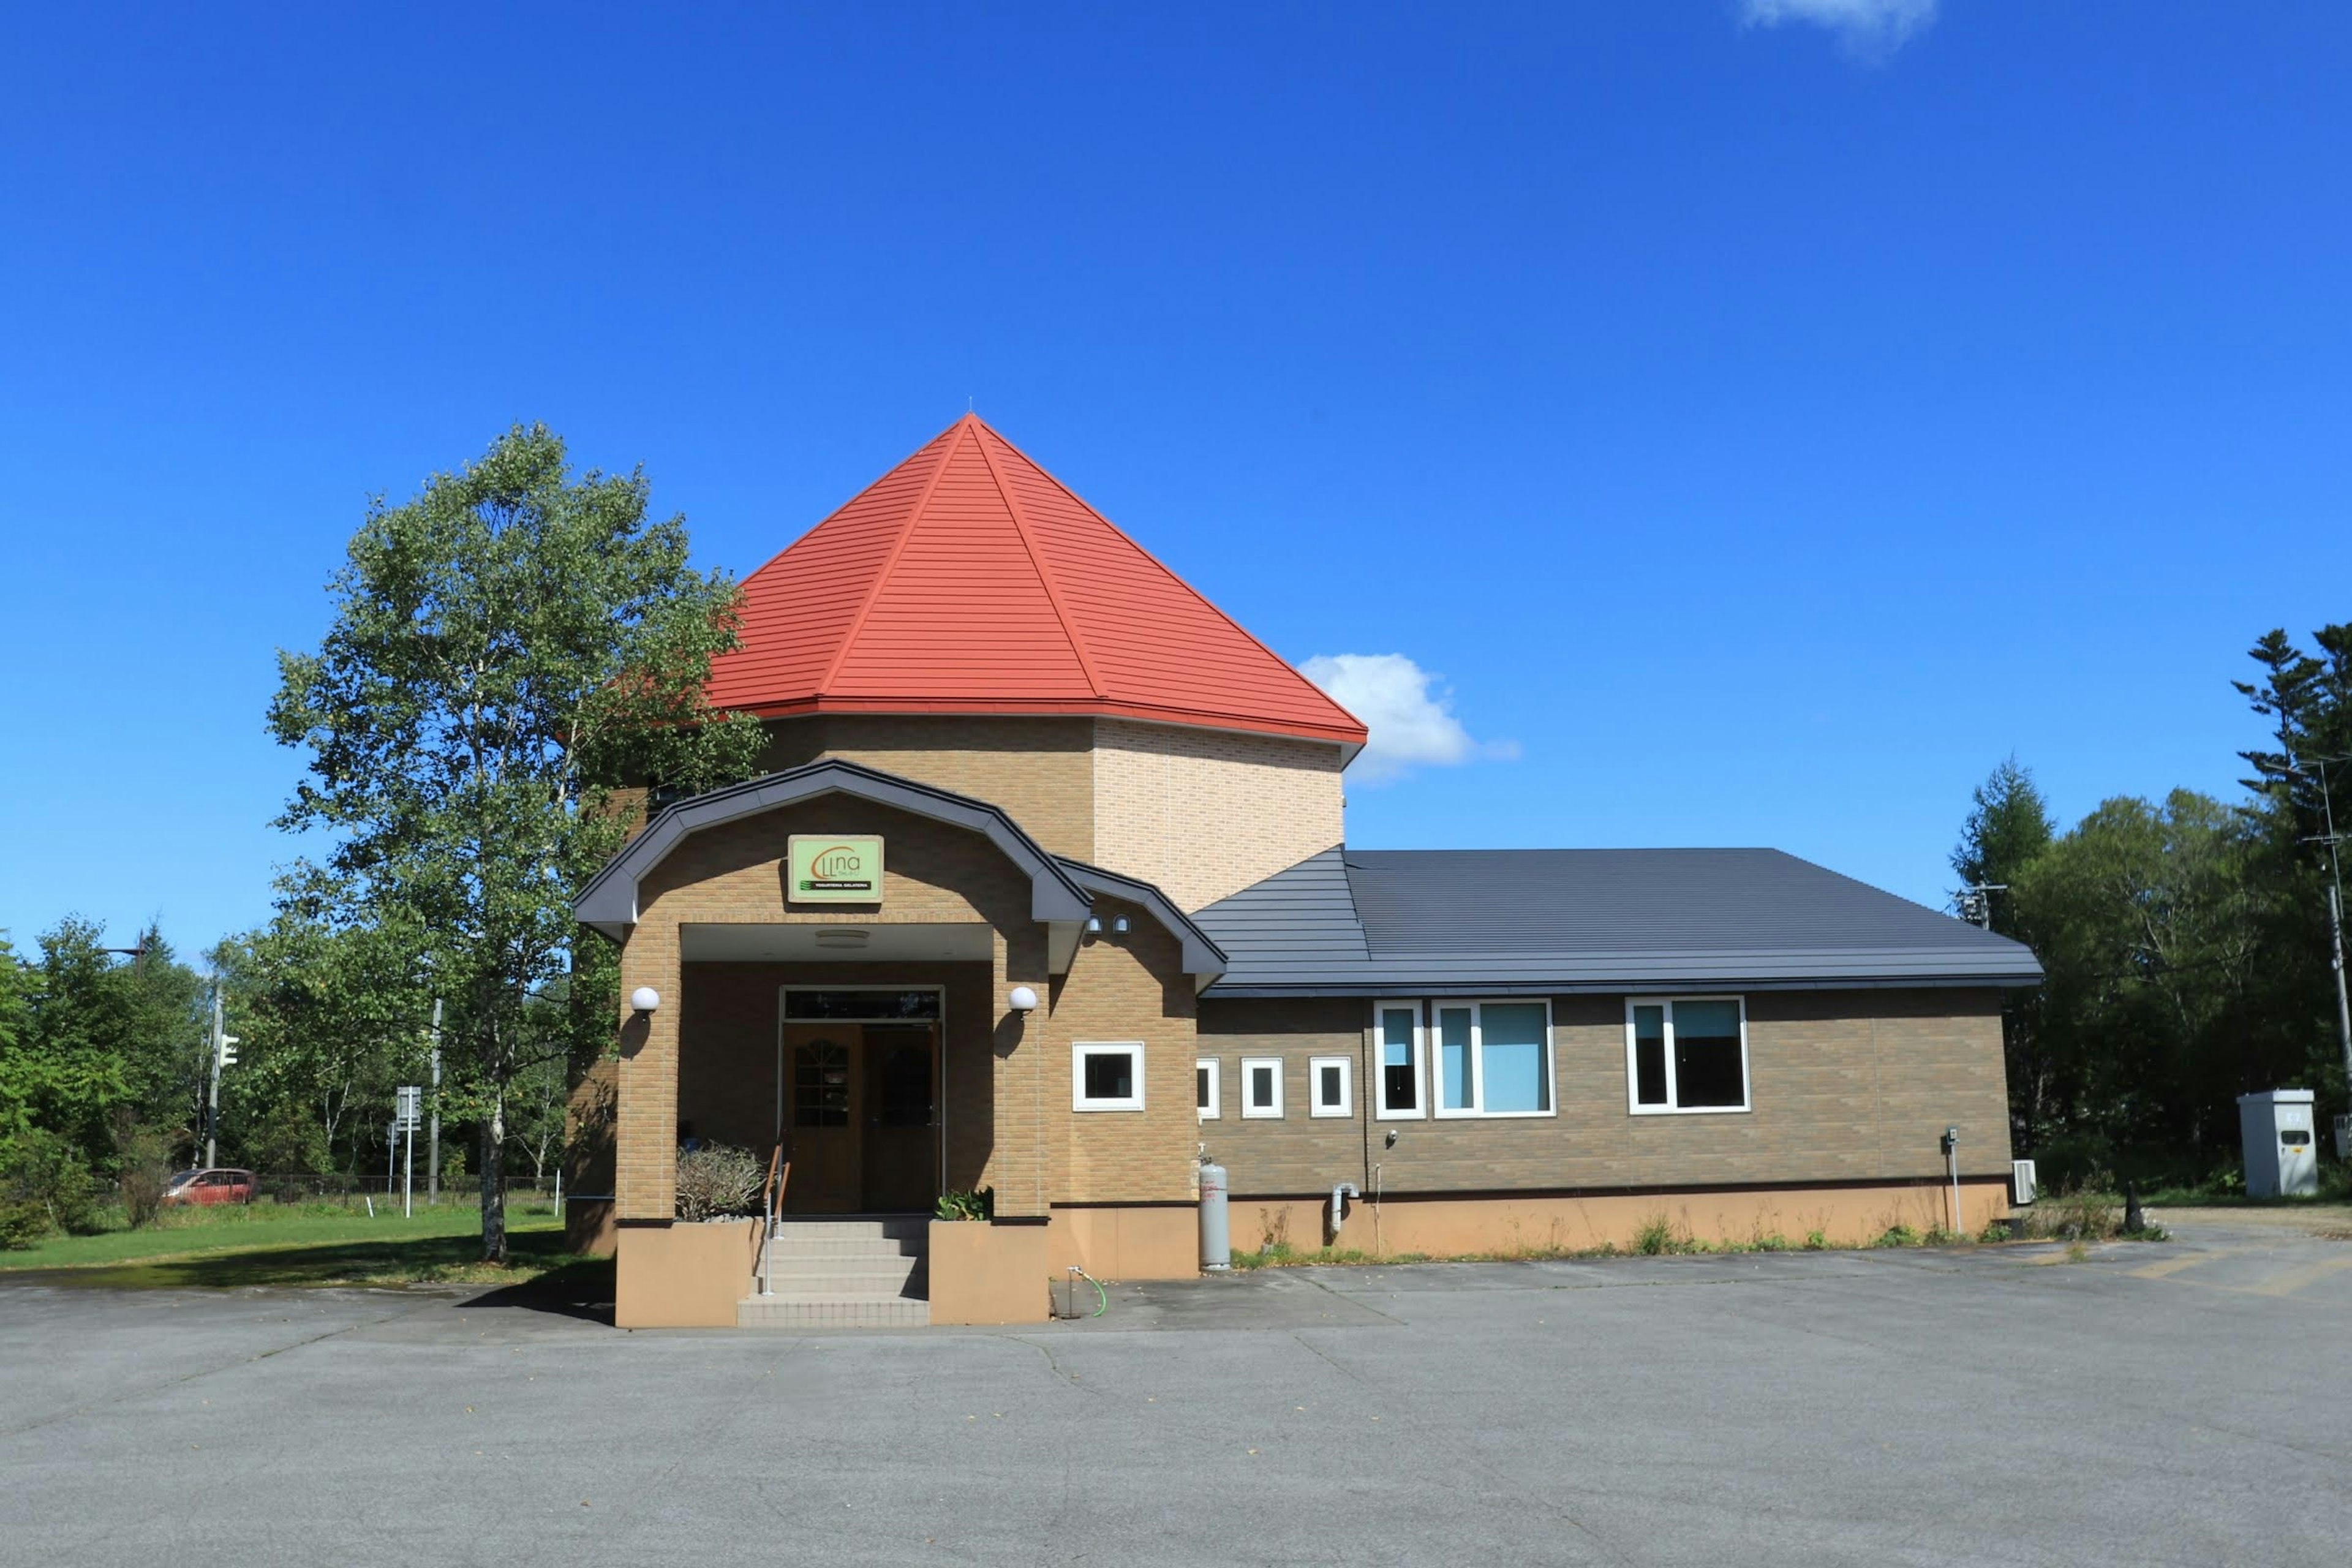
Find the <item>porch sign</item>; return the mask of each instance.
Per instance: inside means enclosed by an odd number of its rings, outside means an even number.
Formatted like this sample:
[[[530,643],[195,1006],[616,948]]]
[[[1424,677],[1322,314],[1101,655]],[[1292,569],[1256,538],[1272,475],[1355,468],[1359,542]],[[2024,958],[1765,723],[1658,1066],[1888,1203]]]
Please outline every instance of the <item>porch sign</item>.
[[[789,900],[793,902],[878,904],[882,897],[883,840],[880,837],[841,837],[791,835],[788,851]]]

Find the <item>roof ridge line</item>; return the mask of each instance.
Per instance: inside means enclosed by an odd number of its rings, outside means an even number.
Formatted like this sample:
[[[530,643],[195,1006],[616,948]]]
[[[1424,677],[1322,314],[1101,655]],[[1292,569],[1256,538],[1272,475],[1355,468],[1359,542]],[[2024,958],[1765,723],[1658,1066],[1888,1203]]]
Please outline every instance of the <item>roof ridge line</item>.
[[[856,644],[866,618],[881,593],[949,463],[956,446],[969,430],[968,416],[950,426],[937,462],[909,510],[898,533],[869,583],[866,595],[845,631],[825,670],[815,685],[815,695],[821,699],[829,691],[844,662]]]
[[[1060,478],[983,422],[983,426],[1077,506],[1109,527],[1134,550],[1215,616],[1296,677],[1338,711],[1370,731],[1361,719],[1345,708],[1303,675],[1298,669],[1195,587],[1188,578],[1171,569],[1126,531],[1076,494]]]
[[[1090,693],[1098,700],[1109,697],[1087,647],[1084,637],[1059,593],[1056,582],[1045,557],[1039,547],[1024,511],[1006,481],[986,440],[976,437],[983,461],[1031,559],[1034,570],[1086,678]],[[991,435],[996,434],[975,416],[968,416],[970,423]]]

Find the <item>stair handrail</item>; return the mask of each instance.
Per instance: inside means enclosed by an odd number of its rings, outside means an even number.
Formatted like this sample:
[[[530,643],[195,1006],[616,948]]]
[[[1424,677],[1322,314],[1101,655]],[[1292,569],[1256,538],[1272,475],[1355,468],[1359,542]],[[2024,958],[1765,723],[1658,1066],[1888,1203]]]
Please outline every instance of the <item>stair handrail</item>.
[[[761,1196],[761,1296],[772,1295],[772,1243],[777,1233],[781,1205],[789,1174],[789,1162],[782,1159],[782,1144],[779,1143],[772,1151]]]

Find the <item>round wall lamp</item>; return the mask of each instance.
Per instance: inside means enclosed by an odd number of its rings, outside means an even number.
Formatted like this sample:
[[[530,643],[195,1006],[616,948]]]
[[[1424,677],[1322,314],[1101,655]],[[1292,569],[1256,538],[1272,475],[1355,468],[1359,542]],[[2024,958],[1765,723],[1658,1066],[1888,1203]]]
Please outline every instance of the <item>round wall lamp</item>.
[[[652,1013],[657,1010],[660,1004],[660,995],[655,988],[648,986],[641,986],[631,992],[630,1004],[633,1009],[641,1013]]]
[[[1035,990],[1024,985],[1012,987],[1008,994],[1008,1004],[1013,1011],[1025,1014],[1033,1011],[1038,1006],[1038,997]]]

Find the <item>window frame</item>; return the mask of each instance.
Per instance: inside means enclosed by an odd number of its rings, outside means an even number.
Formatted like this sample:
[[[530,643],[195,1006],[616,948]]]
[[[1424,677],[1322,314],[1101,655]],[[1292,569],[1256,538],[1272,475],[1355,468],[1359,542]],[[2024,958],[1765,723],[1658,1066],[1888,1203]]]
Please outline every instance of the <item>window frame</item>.
[[[1428,1005],[1428,1033],[1432,1040],[1429,1091],[1430,1115],[1436,1120],[1469,1120],[1557,1119],[1559,1113],[1559,1092],[1557,1077],[1554,1015],[1551,997],[1505,996],[1487,998],[1432,998]],[[1483,1012],[1487,1005],[1538,1005],[1543,1007],[1543,1066],[1548,1109],[1528,1110],[1486,1110],[1485,1088]],[[1452,1109],[1444,1106],[1438,1054],[1441,1013],[1444,1010],[1466,1008],[1472,1012],[1472,1031],[1469,1045],[1471,1074],[1471,1106]]]
[[[1285,1118],[1285,1059],[1278,1057],[1245,1058],[1240,1059],[1242,1093],[1241,1116],[1244,1119],[1281,1120]],[[1251,1093],[1254,1069],[1262,1067],[1270,1067],[1273,1070],[1274,1097],[1270,1108],[1259,1108],[1254,1104]]]
[[[1352,1058],[1343,1055],[1323,1055],[1310,1058],[1307,1062],[1310,1119],[1353,1118]],[[1321,1098],[1322,1071],[1334,1066],[1339,1069],[1339,1100],[1338,1105],[1327,1107]]]
[[[1374,999],[1372,1025],[1372,1066],[1374,1080],[1373,1114],[1376,1121],[1426,1120],[1430,1113],[1430,1086],[1426,1065],[1427,1016],[1424,1004],[1419,1000],[1402,1001]],[[1411,1048],[1411,1067],[1416,1103],[1407,1110],[1390,1107],[1388,1100],[1383,1012],[1409,1010],[1413,1017]]]
[[[1213,1056],[1196,1058],[1196,1114],[1199,1121],[1222,1120],[1222,1084],[1221,1059]],[[1205,1107],[1199,1104],[1199,1074],[1204,1071],[1207,1075],[1208,1100]]]
[[[1624,1041],[1628,1113],[1635,1116],[1739,1114],[1752,1113],[1754,1099],[1745,994],[1693,994],[1668,995],[1629,995],[1625,1000]],[[1677,1104],[1678,1086],[1675,1067],[1675,1005],[1683,1002],[1732,1003],[1738,1009],[1742,1100],[1738,1105],[1685,1107]],[[1660,1104],[1643,1104],[1639,1100],[1635,1007],[1660,1006],[1664,1008],[1664,1047],[1666,1100]]]
[[[1145,1042],[1139,1040],[1073,1041],[1073,1112],[1139,1112],[1145,1110]],[[1133,1093],[1126,1098],[1090,1099],[1086,1092],[1086,1068],[1088,1057],[1113,1054],[1131,1054]]]

